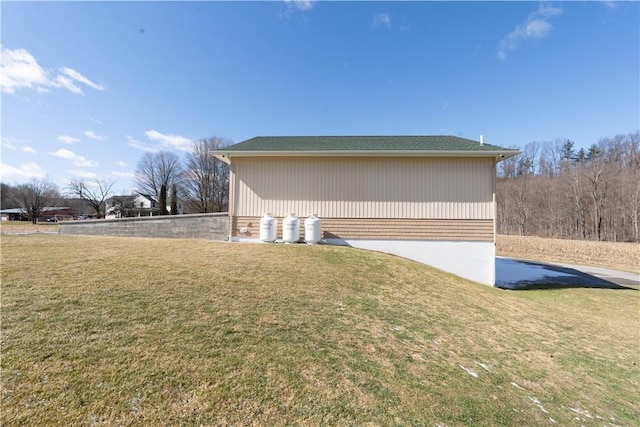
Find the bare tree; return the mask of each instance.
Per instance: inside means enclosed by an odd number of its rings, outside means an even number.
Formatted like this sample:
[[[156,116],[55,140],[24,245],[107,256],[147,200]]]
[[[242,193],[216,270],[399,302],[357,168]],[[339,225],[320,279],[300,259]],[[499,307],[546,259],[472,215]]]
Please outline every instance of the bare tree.
[[[539,168],[539,163],[540,145],[537,141],[533,141],[526,144],[523,149],[521,155],[518,156],[518,175],[534,175],[538,172]]]
[[[497,223],[499,232],[511,234],[535,234],[539,236],[620,241],[638,241],[640,230],[640,131],[603,138],[587,147],[577,149],[573,141],[568,139],[526,144],[519,155],[499,167],[496,196],[498,202]]]
[[[59,197],[59,193],[57,188],[47,177],[40,179],[34,178],[27,183],[19,185],[13,189],[13,198],[15,202],[29,218],[33,224],[36,224],[38,219],[43,213],[46,207],[50,207],[58,201]]]
[[[640,131],[628,134],[629,148],[629,166],[633,168],[640,168]]]
[[[227,208],[229,193],[229,169],[227,164],[213,157],[211,151],[225,147],[228,143],[224,140],[216,137],[196,141],[193,151],[187,155],[183,184],[190,205],[197,211],[201,213],[220,212]]]
[[[560,169],[560,165],[562,154],[563,140],[559,139],[554,139],[556,140],[543,142],[542,147],[542,151],[540,157],[540,174],[552,178],[558,176]]]
[[[178,183],[182,172],[182,167],[180,159],[176,154],[166,151],[162,151],[155,153],[145,153],[138,163],[136,173],[136,181],[140,188],[141,193],[149,194],[157,198],[160,196],[160,192],[163,185],[168,188],[175,183]]]
[[[80,179],[75,179],[70,182],[67,188],[71,195],[84,201],[95,210],[97,218],[103,218],[105,214],[105,200],[108,198],[115,183],[114,181],[111,181],[95,179],[87,182],[87,181]]]
[[[519,160],[520,155],[507,158],[498,163],[497,168],[497,173],[498,177],[503,178],[512,178],[516,176],[517,172],[517,167]],[[519,147],[512,145],[507,148],[514,149],[519,149]]]
[[[635,171],[625,176],[625,184],[624,188],[629,192],[630,196],[628,202],[627,210],[631,221],[633,241],[638,242],[640,241],[639,225],[640,219],[640,170],[636,169]]]
[[[609,200],[610,194],[616,184],[621,167],[622,153],[619,145],[616,145],[614,141],[608,141],[602,140],[599,145],[593,145],[589,150],[589,156],[588,161],[583,169],[586,178],[587,190],[593,204],[593,230],[597,240],[602,240],[605,217],[607,210],[611,211],[613,203]]]
[[[145,153],[142,158],[138,162],[135,174],[135,180],[139,187],[140,192],[157,196],[160,190],[159,178],[157,178],[157,170],[155,158],[155,153]]]

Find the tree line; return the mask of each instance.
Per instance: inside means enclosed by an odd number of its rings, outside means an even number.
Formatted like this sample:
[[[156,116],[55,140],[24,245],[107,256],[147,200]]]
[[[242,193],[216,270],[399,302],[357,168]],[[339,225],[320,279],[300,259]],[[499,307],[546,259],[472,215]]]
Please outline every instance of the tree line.
[[[185,201],[191,211],[199,213],[221,212],[227,209],[229,193],[229,170],[228,165],[214,157],[210,151],[223,148],[228,145],[227,141],[216,137],[211,137],[195,141],[192,151],[188,153],[183,162],[176,154],[166,151],[162,151],[154,153],[145,153],[138,163],[136,171],[136,182],[140,193],[148,194],[157,198],[162,213],[166,214],[167,191],[171,191],[172,205],[178,197]]]
[[[640,132],[635,132],[602,138],[588,148],[576,149],[573,141],[566,139],[529,143],[521,148],[521,154],[501,161],[497,166],[497,233],[504,234],[535,235],[545,237],[640,242]],[[211,151],[229,145],[225,140],[215,137],[194,141],[193,149],[182,159],[174,153],[165,151],[144,154],[138,162],[135,174],[139,192],[156,198],[162,214],[175,213],[177,200],[182,200],[190,213],[222,212],[228,208],[229,194],[229,166],[211,155]],[[2,207],[19,206],[34,222],[41,216],[45,207],[54,206],[63,197],[57,187],[46,178],[15,186],[1,184]],[[82,201],[96,212],[95,217],[104,217],[105,201],[112,195],[113,181],[99,179],[89,180],[75,179],[65,189],[66,195]],[[167,210],[167,199],[172,207]]]
[[[500,162],[497,167],[498,178],[496,191],[497,205],[497,233],[590,240],[627,241],[639,242],[640,198],[640,132],[636,132],[602,138],[588,148],[576,150],[574,141],[559,139],[541,142],[531,142],[522,147],[519,155]]]
[[[213,137],[194,141],[193,148],[183,159],[168,150],[144,154],[137,164],[135,179],[139,193],[152,196],[157,200],[161,215],[177,212],[178,199],[183,201],[189,212],[196,213],[208,213],[225,211],[228,206],[229,174],[228,165],[213,157],[210,151],[228,146],[227,140]],[[67,201],[65,197],[80,201],[94,211],[97,218],[104,218],[106,201],[113,196],[114,181],[106,179],[73,179],[62,191],[46,177],[32,179],[28,182],[14,186],[2,182],[0,191],[2,208],[19,207],[34,224],[43,214],[46,207],[58,206]]]

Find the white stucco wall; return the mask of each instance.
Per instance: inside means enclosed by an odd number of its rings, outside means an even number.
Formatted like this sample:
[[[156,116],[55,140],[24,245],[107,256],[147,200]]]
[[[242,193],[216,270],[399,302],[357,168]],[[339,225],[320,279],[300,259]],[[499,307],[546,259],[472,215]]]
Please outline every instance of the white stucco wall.
[[[413,260],[442,270],[479,283],[493,287],[495,283],[495,244],[491,242],[447,241],[415,241],[328,239],[323,239],[322,243],[348,246],[391,254]],[[229,240],[233,242],[249,242],[260,243],[260,240],[254,237],[249,238],[239,237],[230,237]]]
[[[381,240],[337,240],[327,239],[327,243],[340,244],[347,244],[353,247],[382,252],[399,256],[429,265],[473,281],[490,286],[495,286],[495,244],[491,242],[443,241],[403,241]]]

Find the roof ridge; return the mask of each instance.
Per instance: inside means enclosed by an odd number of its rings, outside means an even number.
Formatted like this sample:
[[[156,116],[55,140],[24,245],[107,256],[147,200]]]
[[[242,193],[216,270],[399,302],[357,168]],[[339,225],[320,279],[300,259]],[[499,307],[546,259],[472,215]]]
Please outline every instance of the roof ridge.
[[[484,143],[459,136],[447,135],[387,135],[373,136],[369,135],[331,136],[311,135],[307,136],[258,136],[215,151],[232,153],[247,152],[263,153],[270,152],[275,153],[294,152],[301,153],[305,152],[344,153],[382,153],[386,152],[425,153],[454,153],[460,155],[466,152],[476,155],[483,153],[490,155],[498,151],[509,153],[514,151],[498,146]]]
[[[422,137],[431,138],[440,137],[453,138],[466,139],[471,140],[471,139],[459,136],[443,134],[439,135],[421,135],[417,134],[413,135],[406,134],[402,135],[399,134],[395,135],[264,135],[256,136],[249,139],[262,138],[323,138],[327,137],[334,138],[339,138],[343,137],[348,138],[354,137],[363,138],[378,138],[391,137],[395,138],[414,137]]]

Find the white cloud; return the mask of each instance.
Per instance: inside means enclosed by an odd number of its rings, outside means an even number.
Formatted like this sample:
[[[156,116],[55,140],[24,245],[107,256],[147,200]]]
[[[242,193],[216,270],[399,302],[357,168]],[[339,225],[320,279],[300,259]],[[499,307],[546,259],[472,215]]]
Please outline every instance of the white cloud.
[[[374,16],[373,20],[373,24],[372,24],[374,28],[381,27],[391,28],[391,15],[387,13],[379,13]]]
[[[103,141],[108,139],[108,137],[97,134],[94,132],[90,130],[89,130],[85,132],[84,131],[84,135],[91,139],[96,140]]]
[[[159,142],[162,147],[167,148],[174,148],[183,151],[190,152],[193,147],[193,142],[188,138],[182,136],[176,135],[166,135],[159,132],[155,130],[150,130],[145,132],[146,136],[153,141]]]
[[[290,7],[303,11],[307,11],[313,8],[314,7],[316,2],[311,0],[285,0],[285,3],[288,7],[292,8]]]
[[[0,91],[11,94],[20,89],[32,89],[38,92],[48,92],[50,88],[64,88],[76,94],[83,94],[82,87],[76,83],[98,90],[105,90],[104,86],[93,82],[77,71],[67,67],[63,67],[58,71],[47,70],[40,66],[34,56],[24,49],[9,49],[0,45]]]
[[[22,149],[21,150],[25,152],[33,154],[37,154],[37,151],[33,148],[29,146],[24,146],[20,148]]]
[[[554,17],[562,15],[563,11],[562,9],[558,8],[542,2],[539,6],[538,10],[533,13],[533,15],[541,17],[548,18]]]
[[[11,137],[2,137],[1,141],[2,143],[2,147],[9,149],[15,150],[19,148],[17,147],[20,146],[20,142],[18,139]]]
[[[70,91],[75,94],[83,94],[82,89],[76,85],[74,83],[70,78],[60,75],[55,77],[54,86],[64,88]]]
[[[62,142],[66,144],[73,144],[81,141],[80,140],[80,139],[67,135],[59,135],[56,139],[57,141]]]
[[[292,16],[296,12],[305,13],[313,9],[317,1],[307,0],[284,0],[284,5],[280,12],[280,16],[284,18],[288,18]]]
[[[146,152],[154,153],[160,151],[160,149],[156,147],[149,146],[139,141],[128,135],[127,134],[128,145],[132,147],[143,151]]]
[[[96,84],[88,79],[88,78],[77,71],[67,67],[64,67],[60,69],[62,73],[67,76],[78,82],[97,90],[103,91],[105,89],[103,85]]]
[[[126,162],[122,161],[117,161],[115,164],[116,166],[121,167],[126,167],[129,165]]]
[[[24,144],[29,141],[16,138],[12,137],[2,137],[2,147],[7,149],[14,150],[19,150],[24,152],[33,154],[37,154],[37,151],[32,147]]]
[[[60,149],[55,152],[50,154],[54,156],[72,161],[74,165],[81,167],[93,167],[97,166],[97,163],[89,160],[84,157],[66,149]]]
[[[0,163],[0,180],[5,181],[9,179],[9,178],[22,180],[26,178],[44,178],[46,175],[46,171],[41,167],[37,164],[33,162],[21,164],[17,167],[12,166],[5,163]]]
[[[45,70],[40,67],[34,57],[27,51],[23,49],[10,50],[0,46],[0,88],[2,92],[13,93],[16,89],[27,88],[38,88],[50,85]]]
[[[132,172],[124,172],[114,171],[110,174],[116,177],[127,179],[134,179],[136,178],[136,174]]]
[[[521,43],[531,40],[543,39],[549,35],[553,27],[549,20],[554,17],[558,16],[562,14],[562,9],[545,4],[540,4],[537,10],[530,14],[524,23],[520,24],[499,43],[499,50],[497,55],[500,60],[505,60],[508,52],[516,50]]]
[[[81,170],[69,170],[68,172],[72,174],[83,178],[92,179],[98,179],[99,175],[95,173],[87,171]]]
[[[614,0],[601,0],[600,3],[601,3],[606,7],[609,9],[616,9],[618,6],[618,2]]]

